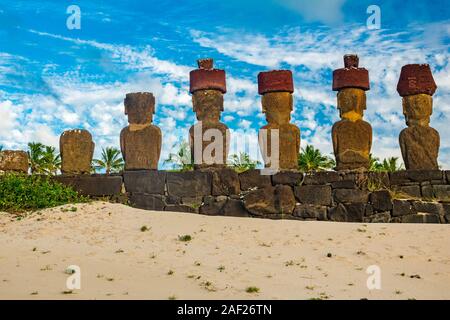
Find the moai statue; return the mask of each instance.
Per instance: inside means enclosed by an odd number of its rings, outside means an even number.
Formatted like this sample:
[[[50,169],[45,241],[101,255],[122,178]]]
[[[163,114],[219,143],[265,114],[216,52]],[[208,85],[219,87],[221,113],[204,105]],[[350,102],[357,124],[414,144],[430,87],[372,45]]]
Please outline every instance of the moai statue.
[[[260,137],[259,143],[263,156],[266,168],[270,167],[277,170],[290,170],[298,168],[298,159],[300,144],[300,129],[295,125],[290,123],[293,106],[293,94],[294,90],[292,72],[289,70],[275,70],[271,71],[258,73],[258,91],[261,97],[262,111],[266,117],[268,124],[262,127],[259,133]],[[277,138],[271,134],[274,129],[278,130],[278,147],[274,146],[275,141],[272,141],[272,137]],[[276,156],[271,153],[276,151],[278,148],[278,168],[274,168],[275,164],[272,162]],[[266,140],[261,140],[261,136],[266,136]]]
[[[64,131],[61,135],[60,140],[61,170],[62,174],[90,174],[91,172],[92,162],[95,145],[92,139],[92,135],[86,130],[78,129]]]
[[[153,118],[155,111],[155,98],[152,93],[142,92],[144,93],[128,93],[124,101],[125,113],[128,117],[129,126],[123,128],[120,134],[120,142],[122,155],[125,162],[125,170],[140,170],[157,169],[161,151],[162,136],[160,128],[152,124]]]
[[[198,69],[190,71],[190,92],[192,95],[193,111],[195,112],[198,122],[189,129],[190,145],[192,157],[196,169],[211,167],[223,167],[226,165],[230,140],[228,127],[224,124],[220,122],[221,113],[224,109],[224,98],[223,96],[226,92],[226,87],[225,70],[213,69],[213,59],[198,59]]]
[[[397,89],[403,101],[403,112],[408,127],[401,131],[399,138],[400,145],[403,159],[407,170],[419,170],[438,169],[438,157],[440,142],[440,137],[438,132],[433,128],[429,126],[432,109],[433,100],[432,96],[435,92],[437,88],[428,64],[410,64],[402,67]]]
[[[368,69],[358,67],[359,63],[359,59],[357,55],[344,55],[344,68],[334,70],[332,91],[338,91],[337,98],[337,107],[339,110],[341,120],[335,123],[332,128],[332,135],[333,147],[336,160],[336,170],[348,170],[369,169],[369,158],[372,142],[372,128],[370,124],[363,120],[363,114],[366,107],[366,91],[370,89]]]
[[[24,151],[20,151],[4,150],[0,152],[0,173],[5,172],[9,172],[28,173],[29,165],[29,159],[28,154]]]

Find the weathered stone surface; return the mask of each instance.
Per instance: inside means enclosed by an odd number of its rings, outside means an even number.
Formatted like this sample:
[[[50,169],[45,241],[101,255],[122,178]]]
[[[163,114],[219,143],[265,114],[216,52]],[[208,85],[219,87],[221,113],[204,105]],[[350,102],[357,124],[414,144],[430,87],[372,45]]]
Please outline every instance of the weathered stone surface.
[[[51,177],[56,181],[65,185],[70,186],[76,191],[82,195],[98,197],[103,196],[111,196],[120,194],[122,190],[122,176],[118,175],[103,175],[98,174],[94,175],[62,175]]]
[[[439,200],[446,201],[450,200],[450,185],[427,185],[422,187],[422,197],[425,198],[434,199]]]
[[[331,185],[333,189],[354,189],[358,187],[355,181],[347,180],[344,180],[340,181],[332,182]]]
[[[222,209],[222,213],[224,216],[239,217],[249,217],[249,215],[244,206],[243,201],[235,199],[228,199],[228,200],[225,204]]]
[[[409,215],[415,214],[416,212],[410,201],[403,200],[399,200],[395,199],[394,201],[393,199],[393,208],[392,215],[395,217]]]
[[[204,202],[200,208],[200,214],[211,215],[220,215],[224,206],[227,201],[227,200],[226,196],[223,200],[223,198],[208,196],[204,198]]]
[[[392,188],[397,192],[398,192],[403,196],[407,196],[411,197],[420,198],[421,196],[421,189],[419,185],[412,185],[408,186],[396,186]]]
[[[339,202],[346,203],[367,203],[369,198],[369,193],[370,192],[357,189],[335,189],[334,191],[333,189],[334,200],[339,203]]]
[[[389,223],[391,218],[390,212],[380,212],[373,215],[366,217],[363,218],[363,222],[372,223]]]
[[[95,145],[92,139],[92,135],[86,130],[77,129],[65,131],[61,134],[60,139],[61,170],[62,174],[90,174]]]
[[[275,205],[275,188],[270,186],[265,188],[253,190],[244,196],[244,205],[247,211],[252,214],[260,216],[276,214],[279,213]]]
[[[292,73],[290,70],[271,70],[273,71],[261,72],[258,75],[258,93],[261,95],[272,92],[284,92],[293,93],[294,89]]]
[[[164,207],[164,211],[178,212],[197,213],[198,213],[199,209],[186,205],[167,205]]]
[[[375,191],[370,194],[370,202],[372,205],[374,210],[377,211],[388,211],[392,210],[393,205],[392,204],[392,200],[390,192],[387,190],[382,190],[378,191]]]
[[[125,171],[123,174],[125,188],[127,192],[132,193],[162,194],[163,196],[165,189],[165,184],[166,174],[164,171],[150,170],[140,170],[138,171]]]
[[[216,196],[223,195],[234,195],[240,193],[240,186],[239,175],[235,170],[226,168],[219,170],[212,170],[212,195]]]
[[[269,157],[264,159],[266,168],[270,168],[282,170],[290,170],[298,168],[298,155],[300,148],[300,129],[295,125],[290,123],[291,117],[291,113],[293,109],[293,98],[290,92],[283,91],[281,92],[268,92],[263,95],[261,100],[262,104],[262,112],[266,115],[267,125],[263,126],[259,132],[261,139],[259,141],[262,154]],[[272,142],[272,133],[278,133],[278,138],[276,142],[278,143],[278,167],[272,158],[276,158],[275,151],[276,144]]]
[[[297,204],[294,210],[293,214],[294,216],[306,219],[328,220],[327,219],[327,207],[325,206],[321,206],[306,204]]]
[[[287,171],[283,171],[277,173],[272,176],[272,181],[273,185],[277,185],[280,184],[284,185],[297,186],[301,184],[303,180],[303,174],[300,172]]]
[[[442,181],[445,185],[444,174],[441,170],[402,170],[390,173],[390,179],[392,185],[404,185],[413,182],[433,182]]]
[[[29,161],[28,154],[24,151],[19,151],[5,150],[0,152],[0,172],[10,172],[8,171],[15,172],[28,173],[29,165]]]
[[[296,204],[295,196],[291,187],[286,185],[277,185],[275,188],[275,206],[279,213],[283,215],[288,214],[292,214],[293,211]]]
[[[333,70],[333,82],[332,87],[333,91],[341,90],[347,88],[358,88],[362,90],[370,90],[369,73],[365,68],[359,68],[359,57],[356,55],[350,54],[352,55],[344,55],[344,68]]]
[[[438,169],[438,164],[437,160],[439,151],[440,139],[439,133],[434,129],[430,127],[416,125],[418,126],[412,126],[402,130],[400,134],[400,145],[401,147],[403,160],[405,164],[406,169],[420,170],[431,169]]]
[[[295,199],[292,190],[289,186],[282,186],[281,185],[274,187],[268,187],[251,191],[244,198],[244,205],[247,211],[254,215],[262,216],[271,215],[275,215],[277,214],[281,216],[291,214],[295,206]]]
[[[212,176],[210,172],[192,171],[185,172],[167,172],[166,178],[167,184],[167,188],[168,194],[172,196],[183,197],[193,197],[211,195],[212,181]]]
[[[418,214],[414,214],[410,215],[406,215],[401,217],[401,222],[404,223],[424,223],[424,215]]]
[[[255,169],[253,170],[248,170],[244,172],[239,174],[239,178],[240,182],[241,190],[246,190],[254,188],[264,188],[272,185],[271,182],[271,176],[269,175],[263,175],[261,174],[261,170]]]
[[[161,150],[162,136],[160,128],[152,124],[153,118],[155,111],[155,99],[152,93],[143,92],[137,93],[128,93],[124,101],[125,113],[128,117],[129,126],[123,128],[120,134],[120,142],[122,154],[125,164],[125,170],[144,170],[157,169],[159,159]]]
[[[426,213],[438,215],[444,215],[444,208],[442,204],[440,203],[430,202],[426,202],[414,201],[412,204],[416,212],[421,213]]]
[[[390,187],[391,184],[388,172],[368,172],[367,175],[367,184],[372,188],[380,189]]]
[[[341,180],[341,178],[338,172],[332,171],[321,171],[314,173],[305,175],[303,185],[323,185],[335,182]]]
[[[341,203],[336,206],[329,209],[329,216],[330,220],[340,222],[362,222],[366,209],[366,205],[362,203],[344,204]]]
[[[152,195],[136,193],[132,193],[129,198],[131,206],[141,209],[150,210],[163,211],[165,207],[164,196],[160,195]]]
[[[224,70],[214,69],[214,60],[210,58],[206,58],[197,60],[198,68],[190,72],[190,93],[192,94],[199,90],[216,90],[222,93],[226,93],[226,75]]]
[[[447,183],[450,184],[450,170],[446,170],[448,171],[445,171],[446,179],[447,179]]]
[[[434,81],[430,67],[428,64],[409,64],[402,67],[398,84],[397,89],[399,95],[403,97],[408,96],[420,94],[426,94],[432,96],[435,92],[437,88],[435,81]]]
[[[296,186],[294,189],[296,198],[302,203],[306,204],[310,204],[328,206],[332,205],[332,190],[330,186],[312,185],[304,185],[300,186]]]

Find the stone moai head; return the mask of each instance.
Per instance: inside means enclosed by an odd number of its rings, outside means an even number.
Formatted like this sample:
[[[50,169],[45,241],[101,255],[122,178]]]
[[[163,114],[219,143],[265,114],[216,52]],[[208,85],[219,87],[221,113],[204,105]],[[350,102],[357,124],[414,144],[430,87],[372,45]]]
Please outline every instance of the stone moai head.
[[[354,121],[362,119],[364,110],[366,109],[366,91],[370,89],[369,76],[368,70],[364,68],[359,68],[359,57],[354,54],[349,54],[344,56],[344,68],[338,69],[333,71],[333,91],[338,91],[337,98],[338,101],[337,106],[340,112],[340,118]]]
[[[266,115],[266,119],[269,124],[286,124],[290,122],[291,118],[291,113],[293,110],[293,98],[292,94],[294,90],[292,72],[289,70],[275,70],[271,71],[258,73],[258,93],[263,96],[261,100],[262,106],[262,112]]]
[[[130,93],[126,94],[126,98],[124,99],[125,113],[128,117],[128,122],[131,124],[148,124],[152,123],[153,119],[153,115],[155,112],[155,98],[152,93],[144,92],[140,92],[138,93]]]
[[[433,103],[432,96],[435,92],[437,88],[428,64],[410,64],[402,67],[399,81],[397,87],[398,92],[402,98],[403,112],[408,126],[417,125],[428,126],[430,121],[430,117],[432,114],[432,107]]]
[[[61,170],[62,174],[89,174],[91,170],[91,166],[95,145],[92,139],[92,135],[86,130],[78,129],[68,130],[63,132],[60,137]]]
[[[200,59],[197,61],[198,65],[198,69],[190,71],[190,92],[192,95],[193,110],[196,114],[197,119],[200,121],[219,122],[221,113],[224,109],[224,101],[223,96],[226,92],[226,85],[225,70],[213,69],[213,59],[208,58],[206,59]]]

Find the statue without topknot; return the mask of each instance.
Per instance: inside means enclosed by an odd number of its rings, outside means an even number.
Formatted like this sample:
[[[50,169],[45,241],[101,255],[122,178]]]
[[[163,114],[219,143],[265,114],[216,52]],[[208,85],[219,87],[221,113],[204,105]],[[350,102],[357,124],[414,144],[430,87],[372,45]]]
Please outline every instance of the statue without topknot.
[[[143,92],[137,93],[128,93],[124,101],[125,113],[128,117],[129,126],[123,128],[120,134],[120,143],[122,154],[125,164],[125,170],[144,170],[157,169],[161,151],[162,136],[160,128],[152,124],[153,118],[155,111],[155,98],[152,93]]]
[[[92,139],[92,135],[87,130],[81,129],[75,129],[69,130],[63,132],[60,137],[61,172],[64,174],[91,174],[92,161],[95,145]]]

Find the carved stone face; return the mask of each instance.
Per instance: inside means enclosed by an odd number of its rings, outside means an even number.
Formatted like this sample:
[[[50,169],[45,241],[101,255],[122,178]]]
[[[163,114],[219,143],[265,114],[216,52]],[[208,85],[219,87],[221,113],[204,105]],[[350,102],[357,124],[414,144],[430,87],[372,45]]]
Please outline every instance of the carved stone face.
[[[366,95],[364,90],[356,88],[346,88],[339,91],[337,95],[337,108],[339,109],[341,118],[355,121],[361,119],[366,108]]]
[[[432,114],[432,107],[433,103],[432,96],[425,94],[418,94],[416,95],[406,96],[402,98],[403,109],[403,113],[406,119],[407,125],[412,125],[417,124],[424,125],[428,125],[430,121],[430,117]]]
[[[265,113],[267,122],[270,124],[286,124],[290,122],[291,117],[291,113],[293,109],[293,98],[291,93],[287,92],[270,92],[263,95],[261,100],[263,113]]]
[[[224,100],[223,95],[220,91],[216,90],[198,90],[192,94],[193,111],[196,113],[197,120],[202,121],[215,122],[219,122],[221,113],[225,109],[223,108]]]
[[[131,93],[127,94],[124,102],[125,108],[125,114],[128,115],[128,122],[131,124],[147,124],[152,123],[153,119],[153,115],[155,112],[155,99],[153,95],[149,93]]]

